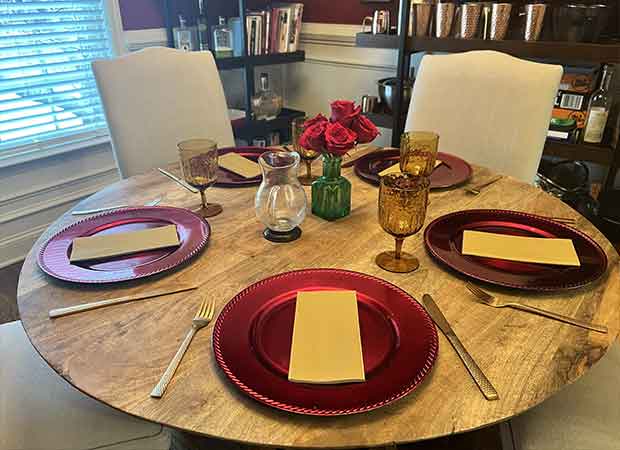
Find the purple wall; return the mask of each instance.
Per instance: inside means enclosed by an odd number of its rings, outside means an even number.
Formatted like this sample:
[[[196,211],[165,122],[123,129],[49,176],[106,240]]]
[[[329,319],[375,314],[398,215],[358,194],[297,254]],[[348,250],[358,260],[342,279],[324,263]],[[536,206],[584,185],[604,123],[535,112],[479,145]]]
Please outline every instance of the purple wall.
[[[394,13],[398,2],[393,0],[389,3],[361,4],[360,0],[296,0],[305,3],[304,21],[313,22],[354,24],[360,24],[363,17],[370,14],[375,9],[389,7]],[[163,0],[119,0],[124,30],[134,30],[164,27],[163,4]],[[209,10],[209,14],[213,13],[214,17],[221,15],[227,16],[236,15],[236,0],[207,0],[206,4]],[[197,0],[171,0],[177,12],[189,18],[195,16],[197,12]],[[269,3],[263,0],[249,0],[247,5],[251,8],[256,8]]]

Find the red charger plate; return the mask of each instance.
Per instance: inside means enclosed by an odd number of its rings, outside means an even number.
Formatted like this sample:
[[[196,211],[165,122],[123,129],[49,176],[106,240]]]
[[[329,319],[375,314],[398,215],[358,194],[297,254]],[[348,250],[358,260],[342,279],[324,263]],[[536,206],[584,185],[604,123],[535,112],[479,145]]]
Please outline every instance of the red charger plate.
[[[448,214],[438,218],[428,225],[424,233],[426,247],[430,254],[440,262],[462,274],[481,281],[501,286],[537,291],[547,291],[578,288],[594,281],[605,273],[607,266],[607,256],[600,246],[592,239],[580,231],[547,218],[526,213],[507,210],[467,210]],[[471,230],[521,236],[548,238],[564,238],[572,240],[581,263],[581,267],[574,267],[520,262],[465,255],[461,254],[463,230]]]
[[[437,159],[445,163],[436,167],[431,174],[431,189],[438,189],[454,187],[467,181],[472,176],[472,169],[470,165],[462,159],[448,153],[438,152]],[[358,176],[364,180],[372,184],[379,185],[380,181],[379,173],[400,161],[400,151],[397,149],[390,149],[370,153],[362,157],[355,162],[355,171]]]
[[[213,335],[213,346],[217,362],[226,375],[238,389],[256,400],[272,407],[300,414],[329,416],[359,413],[381,407],[403,397],[416,388],[432,368],[438,349],[438,340],[435,326],[426,312],[412,296],[386,281],[361,273],[335,269],[309,269],[284,273],[257,282],[236,295],[223,309],[216,322]],[[360,329],[366,378],[366,382],[328,385],[293,383],[287,380],[294,317],[296,293],[301,290],[357,290]]]
[[[125,281],[144,277],[171,269],[185,262],[198,253],[207,244],[210,234],[210,228],[207,222],[189,210],[171,207],[137,207],[112,211],[82,220],[71,225],[52,236],[41,248],[38,255],[38,263],[41,269],[50,276],[67,281],[82,283],[104,283]],[[174,224],[181,243],[179,247],[146,251],[103,261],[89,261],[72,264],[69,260],[73,238],[135,231]]]
[[[217,174],[217,180],[214,186],[221,187],[245,187],[259,185],[262,180],[262,176],[250,178],[246,178],[220,167]],[[260,155],[265,152],[270,150],[270,148],[260,147],[231,147],[218,149],[218,154],[221,155],[234,152],[255,162],[257,162]]]

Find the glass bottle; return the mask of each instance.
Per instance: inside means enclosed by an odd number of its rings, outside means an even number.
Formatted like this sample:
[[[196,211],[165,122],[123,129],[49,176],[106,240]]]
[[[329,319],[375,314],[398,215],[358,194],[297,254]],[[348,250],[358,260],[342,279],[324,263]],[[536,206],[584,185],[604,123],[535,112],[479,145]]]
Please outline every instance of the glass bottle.
[[[612,96],[609,89],[611,80],[614,72],[611,66],[605,65],[603,69],[603,73],[599,87],[592,95],[588,107],[588,115],[584,132],[584,142],[598,144],[602,141],[612,102]]]
[[[214,39],[213,46],[214,53],[217,58],[225,58],[233,56],[233,38],[231,29],[227,25],[225,17],[219,16],[219,24],[214,28],[213,35]]]
[[[204,0],[198,0],[199,11],[199,15],[197,19],[197,28],[198,40],[199,50],[204,51],[209,50],[209,33],[208,20],[205,7],[204,6]]]
[[[298,153],[279,151],[269,151],[262,154],[258,161],[262,171],[263,178],[255,197],[255,211],[258,218],[266,227],[263,234],[266,239],[275,242],[288,242],[296,239],[302,234],[299,226],[305,218],[307,205],[305,192],[297,177],[300,160]]]
[[[174,44],[175,48],[186,51],[190,51],[197,50],[197,31],[196,27],[188,27],[185,18],[181,15],[178,16],[179,22],[179,26],[174,28],[173,31]]]
[[[267,73],[261,73],[260,78],[260,89],[252,98],[252,111],[256,120],[270,120],[275,118],[281,113],[283,102],[282,97],[269,89],[269,79]]]
[[[312,212],[313,214],[326,220],[335,220],[349,215],[351,210],[351,184],[346,178],[341,176],[341,167],[342,159],[341,157],[328,154],[323,154],[323,174],[317,180],[312,183]]]

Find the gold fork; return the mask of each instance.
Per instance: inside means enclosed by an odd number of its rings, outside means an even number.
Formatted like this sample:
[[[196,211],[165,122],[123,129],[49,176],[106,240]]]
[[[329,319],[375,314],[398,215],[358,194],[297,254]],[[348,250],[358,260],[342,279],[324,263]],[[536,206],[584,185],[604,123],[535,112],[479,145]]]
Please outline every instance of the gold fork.
[[[505,307],[510,307],[524,311],[533,313],[553,319],[576,326],[607,334],[608,330],[607,326],[589,323],[577,319],[527,305],[514,302],[502,302],[492,295],[484,291],[478,287],[468,282],[466,286],[481,302],[487,305],[498,308]]]
[[[576,224],[576,219],[572,218],[564,217],[547,217],[547,218],[559,223],[564,224],[570,226],[575,226]]]
[[[213,318],[215,309],[215,305],[213,300],[209,301],[205,299],[201,304],[195,316],[192,321],[192,326],[180,347],[168,366],[161,378],[150,394],[150,397],[161,398],[165,392],[167,387],[170,382],[194,336],[198,330],[208,325]]]
[[[478,195],[480,194],[482,189],[502,179],[504,177],[502,176],[498,176],[486,182],[474,187],[465,187],[464,190],[468,193],[472,194],[473,195]]]

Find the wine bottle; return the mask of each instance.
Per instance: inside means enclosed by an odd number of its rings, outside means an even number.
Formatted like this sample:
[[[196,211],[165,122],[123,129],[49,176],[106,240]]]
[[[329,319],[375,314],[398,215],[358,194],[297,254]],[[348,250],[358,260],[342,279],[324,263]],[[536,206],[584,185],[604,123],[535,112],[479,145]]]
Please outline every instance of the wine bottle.
[[[204,4],[205,0],[198,0],[199,11],[199,15],[197,19],[197,25],[199,49],[203,51],[209,50],[209,32],[208,21],[206,11]]]
[[[588,114],[584,134],[584,142],[597,144],[601,143],[612,104],[612,96],[609,89],[610,84],[613,74],[613,70],[609,65],[605,65],[603,69],[603,73],[599,87],[592,95],[588,107]]]

